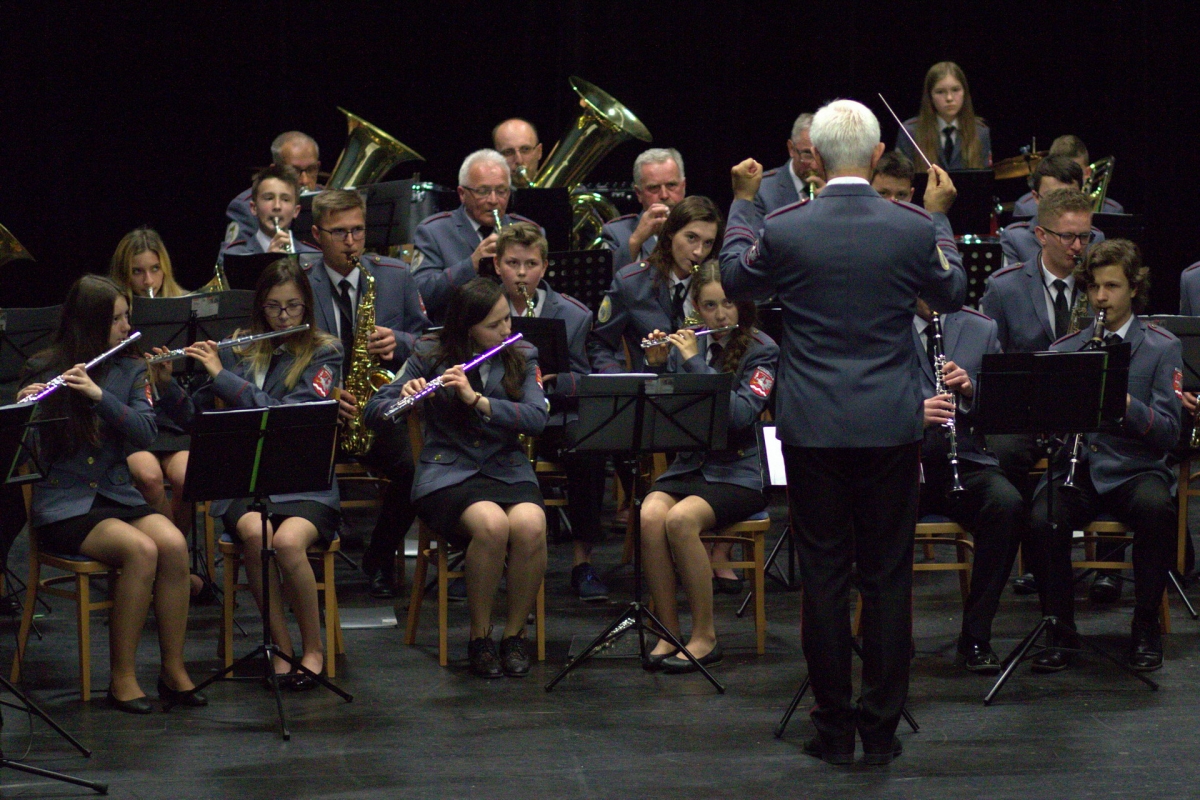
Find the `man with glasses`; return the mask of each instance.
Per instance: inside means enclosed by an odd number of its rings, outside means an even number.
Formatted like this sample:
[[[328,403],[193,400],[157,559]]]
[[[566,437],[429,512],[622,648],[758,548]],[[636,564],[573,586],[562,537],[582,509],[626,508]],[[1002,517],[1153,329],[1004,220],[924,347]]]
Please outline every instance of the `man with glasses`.
[[[271,144],[272,163],[290,167],[296,171],[301,191],[313,191],[322,188],[316,184],[320,167],[319,147],[313,138],[299,131],[289,131],[279,135]],[[231,221],[226,231],[225,242],[232,242],[238,239],[247,240],[253,237],[259,228],[255,212],[251,207],[253,187],[241,193],[230,202],[227,208],[227,217]]]
[[[686,196],[686,182],[682,157],[675,148],[652,148],[638,155],[633,166],[634,190],[643,210],[640,214],[631,214],[615,218],[602,227],[603,246],[614,252],[614,271],[628,264],[647,258],[656,246],[659,233],[672,208]]]
[[[1073,188],[1080,191],[1084,179],[1082,168],[1073,160],[1064,156],[1049,156],[1041,161],[1034,170],[1032,199],[1040,206],[1041,198],[1058,189]],[[1002,248],[1004,266],[1026,263],[1036,257],[1042,243],[1034,233],[1038,223],[1037,206],[1030,219],[1012,223],[1001,232],[1000,240]],[[1089,228],[1094,233],[1093,242],[1098,243],[1106,238],[1098,229]]]
[[[535,127],[527,121],[519,118],[513,118],[504,121],[494,128],[492,134],[494,147],[505,159],[509,167],[513,186],[518,187],[527,187],[537,173],[543,152]]]
[[[807,198],[809,192],[819,192],[825,183],[814,158],[812,143],[809,134],[813,118],[812,113],[801,113],[795,121],[787,145],[789,161],[780,167],[764,173],[759,191],[755,198],[755,205],[761,215],[765,216],[781,207],[799,201],[803,189]]]
[[[440,325],[451,287],[462,285],[478,276],[482,259],[494,259],[496,248],[495,212],[502,228],[516,221],[533,222],[525,217],[507,214],[511,176],[509,165],[504,156],[495,150],[484,149],[469,154],[460,167],[458,193],[462,205],[453,211],[432,215],[421,222],[414,234],[415,255],[412,264],[413,274],[430,318]]]
[[[341,339],[347,357],[340,374],[347,374],[357,323],[357,311],[365,288],[362,278],[364,270],[374,277],[376,327],[369,337],[368,352],[386,368],[398,374],[417,339],[429,326],[415,282],[402,261],[372,254],[364,256],[366,207],[363,199],[356,191],[326,190],[314,198],[312,235],[322,250],[319,259],[304,259],[315,301],[314,317],[318,327]],[[383,492],[380,514],[361,564],[370,581],[370,594],[375,597],[392,597],[396,594],[394,560],[397,547],[415,517],[409,501],[413,471],[406,426],[398,425],[377,434],[372,449],[359,460],[391,481]],[[356,414],[358,398],[343,390],[340,395],[341,414],[346,417]],[[362,259],[357,266],[353,261],[354,256]]]

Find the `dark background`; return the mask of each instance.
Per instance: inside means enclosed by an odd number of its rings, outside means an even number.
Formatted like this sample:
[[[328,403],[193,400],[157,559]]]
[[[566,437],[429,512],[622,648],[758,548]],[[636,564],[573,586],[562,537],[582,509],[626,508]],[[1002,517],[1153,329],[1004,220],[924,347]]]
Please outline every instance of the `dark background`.
[[[925,70],[939,59],[956,60],[967,72],[977,113],[990,121],[996,160],[1016,154],[1034,135],[1043,150],[1057,134],[1076,133],[1088,143],[1092,158],[1117,157],[1110,195],[1149,221],[1142,245],[1153,271],[1152,311],[1177,309],[1178,272],[1197,258],[1194,136],[1197,130],[1195,12],[1159,2],[1120,2],[1034,4],[881,2],[672,4],[567,2],[350,4],[294,0],[239,4],[0,4],[0,219],[35,256],[37,264],[11,263],[0,275],[6,306],[59,302],[71,280],[84,271],[104,272],[119,237],[145,223],[162,232],[184,287],[195,287],[210,277],[228,202],[269,159],[269,142],[282,130],[301,129],[319,140],[324,170],[331,169],[347,137],[339,105],[363,116],[425,156],[421,177],[452,186],[463,155],[490,142],[490,127],[507,116],[524,115],[538,126],[547,154],[576,112],[567,77],[575,73],[605,89],[641,117],[659,145],[679,147],[685,159],[689,190],[729,204],[728,167],[749,155],[772,167],[786,160],[784,144],[795,116],[837,96],[857,98],[875,109],[890,147],[897,129],[875,96],[881,91],[904,118],[916,112]],[[641,143],[629,142],[616,149],[590,176],[593,181],[626,180]],[[1000,184],[1004,200],[1026,191],[1020,180]],[[390,177],[405,177],[412,168],[403,164]]]

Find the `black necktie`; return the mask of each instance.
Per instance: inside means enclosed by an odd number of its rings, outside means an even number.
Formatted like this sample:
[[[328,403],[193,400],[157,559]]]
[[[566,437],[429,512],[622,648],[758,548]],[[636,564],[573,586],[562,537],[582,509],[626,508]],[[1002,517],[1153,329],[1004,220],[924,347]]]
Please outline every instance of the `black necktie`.
[[[935,356],[935,339],[932,326],[927,326],[925,330],[926,346],[926,355],[931,368],[935,376],[935,384],[937,371]]]
[[[687,282],[679,282],[673,288],[672,316],[673,314],[672,325],[675,331],[683,327],[684,317],[684,299],[688,286]]]
[[[720,370],[720,362],[723,352],[723,346],[714,342],[708,347],[709,357],[709,364],[715,369]]]
[[[943,130],[945,141],[943,150],[945,163],[948,169],[950,164],[954,148],[954,140],[955,126],[952,125],[947,127]]]
[[[354,336],[354,313],[352,309],[350,291],[351,285],[348,279],[343,278],[338,285],[340,293],[334,296],[340,317],[340,336],[344,350],[344,357],[343,364],[347,364],[353,348]]]
[[[1057,292],[1053,302],[1055,318],[1054,322],[1055,338],[1060,338],[1066,335],[1070,314],[1066,294],[1067,285],[1063,279],[1055,279],[1050,286]]]
[[[1104,342],[1105,346],[1112,346],[1122,342],[1122,337],[1115,333],[1110,333],[1104,336]]]
[[[478,231],[481,237],[481,240],[486,238],[491,235],[494,231],[493,226],[487,225],[481,225]]]

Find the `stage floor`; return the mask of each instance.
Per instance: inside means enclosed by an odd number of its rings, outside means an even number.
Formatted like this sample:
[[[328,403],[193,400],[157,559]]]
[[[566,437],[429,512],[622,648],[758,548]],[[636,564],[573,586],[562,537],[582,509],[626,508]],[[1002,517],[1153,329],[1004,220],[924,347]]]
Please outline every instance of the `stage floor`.
[[[339,594],[348,626],[336,683],[355,696],[349,705],[325,691],[284,695],[293,739],[281,742],[273,699],[259,683],[221,683],[208,690],[209,707],[138,717],[107,709],[107,628],[97,614],[93,647],[93,702],[79,702],[74,621],[66,601],[49,600],[54,612],[37,620],[44,638],[29,641],[22,687],[62,725],[95,752],[85,760],[43,723],[35,719],[31,739],[26,715],[4,708],[3,751],[7,757],[108,784],[114,798],[322,797],[385,798],[794,798],[798,797],[991,798],[1191,796],[1195,790],[1194,744],[1200,712],[1200,624],[1186,617],[1177,598],[1171,603],[1174,632],[1166,637],[1166,667],[1152,676],[1163,685],[1157,693],[1093,656],[1062,674],[1038,677],[1022,666],[990,709],[981,702],[993,679],[966,674],[952,663],[960,615],[958,582],[950,572],[916,574],[915,648],[909,707],[921,730],[899,729],[905,755],[886,768],[833,768],[801,754],[811,730],[807,697],[781,741],[771,733],[805,673],[798,637],[799,595],[768,583],[768,653],[755,656],[752,617],[733,617],[741,598],[717,595],[717,626],[727,658],[713,673],[728,689],[719,696],[700,675],[646,674],[633,659],[593,659],[548,693],[543,689],[573,646],[577,650],[615,616],[631,596],[631,571],[613,567],[621,554],[620,537],[614,533],[593,560],[605,574],[611,571],[609,603],[585,606],[569,592],[570,545],[552,545],[547,588],[548,658],[525,679],[480,680],[466,672],[466,608],[458,603],[450,611],[451,666],[439,668],[436,655],[436,601],[427,596],[416,647],[404,646],[400,628],[377,626],[394,613],[390,602],[369,600],[364,578],[342,562],[338,568]],[[1092,608],[1081,585],[1078,603],[1079,627],[1115,654],[1123,654],[1131,616],[1131,588],[1115,607]],[[189,665],[197,681],[215,671],[219,605],[194,606],[188,642]],[[1006,593],[995,626],[994,645],[1004,656],[1039,619],[1036,599]],[[88,790],[0,769],[0,792],[6,797],[87,797]],[[149,626],[141,644],[139,677],[144,690],[154,691],[158,659],[155,634]],[[247,595],[237,617],[249,634],[235,640],[238,655],[254,647],[260,624]],[[13,566],[24,576],[24,540],[14,550]],[[17,626],[15,619],[0,618],[11,646]]]

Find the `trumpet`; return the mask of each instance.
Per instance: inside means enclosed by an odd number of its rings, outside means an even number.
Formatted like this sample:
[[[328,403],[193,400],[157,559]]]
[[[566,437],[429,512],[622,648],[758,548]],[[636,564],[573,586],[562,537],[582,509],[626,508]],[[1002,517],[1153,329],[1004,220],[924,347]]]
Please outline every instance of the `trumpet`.
[[[667,338],[668,334],[664,334],[659,337],[650,337],[644,338],[641,342],[641,349],[647,349],[668,343]],[[697,337],[709,335],[719,334],[733,330],[739,326],[736,325],[730,325],[713,329],[705,329],[695,330],[694,332]]]
[[[289,255],[294,255],[296,252],[294,240],[291,230],[287,229],[288,238],[288,242],[285,246],[284,252]],[[272,217],[272,223],[277,234],[282,230],[280,217]]]
[[[943,374],[947,360],[943,347],[942,325],[939,313],[934,311],[930,321],[930,332],[933,337],[935,388],[936,395],[950,395],[951,393],[945,382]],[[952,415],[943,425],[949,444],[948,458],[951,468],[952,484],[948,494],[957,495],[965,491],[960,479],[957,441],[956,416]]]
[[[383,419],[392,419],[409,410],[420,401],[439,390],[444,384],[443,378],[439,375],[427,383],[425,387],[414,394],[395,401],[384,410]],[[523,333],[515,333],[494,347],[482,353],[462,366],[463,372],[469,372],[496,354],[523,337]]]
[[[222,350],[236,348],[259,341],[285,336],[290,334],[304,331],[309,329],[310,325],[306,323],[289,328],[257,334],[250,334],[222,340],[216,343],[216,350]],[[177,348],[161,354],[146,357],[147,365],[152,365],[179,360],[186,357],[185,348]]]
[[[537,301],[536,298],[536,292],[531,294],[524,283],[518,283],[517,287],[524,300],[526,307],[526,311],[525,316],[532,317],[535,313]]]
[[[1074,435],[1067,477],[1060,488],[1068,488],[1073,490],[1078,488],[1075,484],[1075,476],[1083,445],[1083,434],[1079,433]],[[1104,347],[1104,334],[1107,310],[1102,308],[1097,310],[1092,336],[1084,345],[1082,350],[1087,351],[1100,349]]]
[[[87,362],[84,366],[85,372],[90,370],[121,350],[130,344],[140,339],[142,335],[140,331],[136,331],[116,345]],[[20,404],[36,403],[51,395],[64,385],[66,381],[64,375],[59,375],[48,382],[42,390],[17,401]]]
[[[497,209],[492,209],[490,213],[491,213],[494,223],[494,233],[499,234],[504,227],[499,213]]]
[[[815,181],[812,179],[820,176],[817,170],[807,170],[801,178],[804,183],[804,190],[801,194],[801,199],[813,200],[817,195],[817,189]]]

